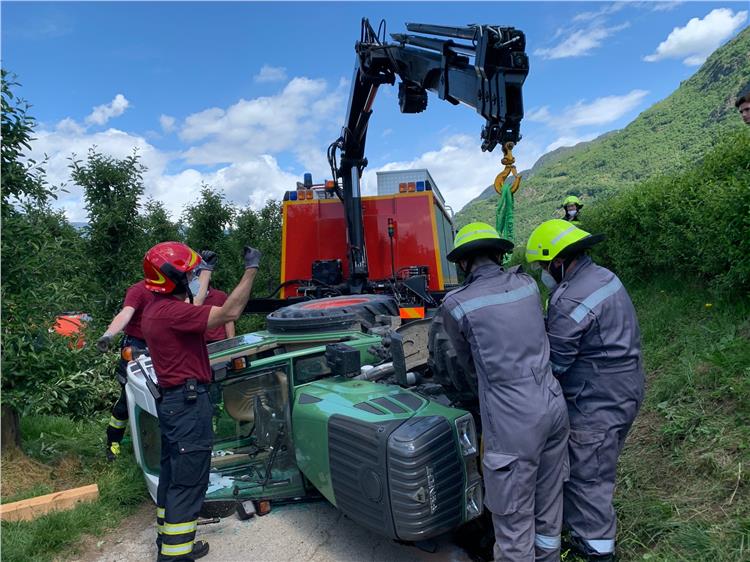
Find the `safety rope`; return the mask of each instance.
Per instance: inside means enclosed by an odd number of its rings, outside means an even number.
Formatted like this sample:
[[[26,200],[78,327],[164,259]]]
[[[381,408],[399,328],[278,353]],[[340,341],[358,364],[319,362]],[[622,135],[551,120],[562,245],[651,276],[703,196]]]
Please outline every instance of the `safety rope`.
[[[514,195],[519,188],[522,177],[518,173],[515,166],[515,159],[512,152],[515,143],[509,142],[502,146],[504,156],[500,162],[506,166],[497,176],[494,183],[495,190],[500,195],[496,211],[496,230],[501,237],[514,243]],[[502,263],[507,264],[512,258],[512,254],[506,254]],[[512,173],[513,181],[506,185],[506,181]]]

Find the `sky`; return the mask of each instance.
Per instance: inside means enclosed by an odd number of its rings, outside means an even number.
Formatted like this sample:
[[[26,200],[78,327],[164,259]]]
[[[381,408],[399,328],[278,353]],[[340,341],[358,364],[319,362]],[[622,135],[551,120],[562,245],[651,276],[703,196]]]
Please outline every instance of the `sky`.
[[[1,2],[2,67],[16,74],[22,86],[15,92],[32,104],[30,113],[39,121],[30,157],[46,158],[49,183],[66,186],[54,205],[64,209],[70,221],[87,220],[81,189],[70,180],[70,157],[83,159],[90,147],[121,159],[136,149],[148,171],[144,177],[146,195],[162,201],[175,219],[197,198],[203,183],[220,190],[235,204],[259,208],[270,199],[279,199],[310,171],[316,183],[330,177],[325,149],[339,136],[345,115],[361,18],[368,17],[375,27],[384,18],[389,33],[404,32],[406,21],[459,26],[474,23],[516,27],[525,32],[531,70],[523,88],[525,115],[521,128],[523,138],[514,151],[519,170],[528,168],[544,153],[624,127],[641,112],[667,96],[698,69],[710,53],[748,26],[748,2],[133,2]],[[483,191],[502,168],[500,150],[483,154],[479,135],[484,121],[472,108],[448,104],[430,93],[427,110],[419,114],[399,114],[396,87],[381,87],[369,126],[363,192],[375,193],[375,171],[426,167],[455,212]]]

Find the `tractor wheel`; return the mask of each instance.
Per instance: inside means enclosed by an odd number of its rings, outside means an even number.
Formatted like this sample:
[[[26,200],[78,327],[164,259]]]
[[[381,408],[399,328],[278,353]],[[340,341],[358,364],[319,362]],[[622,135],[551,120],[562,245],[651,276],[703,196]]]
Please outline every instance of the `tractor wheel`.
[[[365,329],[376,326],[376,315],[399,316],[398,307],[394,298],[386,295],[351,295],[311,300],[293,304],[275,311],[267,316],[267,325],[270,332],[326,331],[347,330],[359,324]]]
[[[459,362],[457,353],[445,329],[441,315],[437,315],[431,324],[428,339],[428,346],[429,354],[428,365],[432,374],[434,381],[445,389],[447,396],[454,402],[458,402],[469,405],[478,402],[478,392],[477,377],[475,371],[467,371]]]

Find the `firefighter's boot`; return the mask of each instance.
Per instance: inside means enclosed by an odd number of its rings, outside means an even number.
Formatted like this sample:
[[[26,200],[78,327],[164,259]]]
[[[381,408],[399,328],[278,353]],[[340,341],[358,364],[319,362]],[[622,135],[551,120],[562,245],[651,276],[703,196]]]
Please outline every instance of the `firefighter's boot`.
[[[109,462],[116,461],[120,454],[120,443],[118,442],[107,443],[106,450],[106,457]]]

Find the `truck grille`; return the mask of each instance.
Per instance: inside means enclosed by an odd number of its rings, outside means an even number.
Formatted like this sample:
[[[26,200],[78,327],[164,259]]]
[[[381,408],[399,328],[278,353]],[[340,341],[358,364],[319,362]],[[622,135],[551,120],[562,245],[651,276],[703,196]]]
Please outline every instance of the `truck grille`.
[[[394,420],[381,423],[369,423],[339,415],[334,415],[329,418],[328,431],[329,462],[336,505],[343,513],[356,522],[377,532],[395,538],[388,488],[386,465],[386,453],[388,437],[395,428],[402,424],[404,420]]]
[[[422,540],[444,533],[458,526],[462,521],[463,497],[465,486],[461,462],[450,425],[446,419],[438,416],[411,418],[392,433],[388,441],[388,471],[391,507],[397,535],[400,539],[413,541]]]

